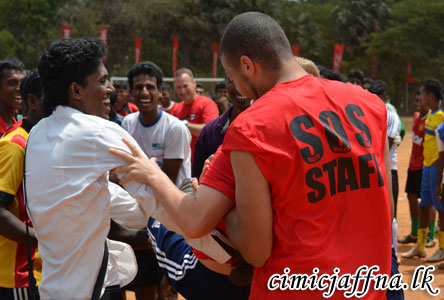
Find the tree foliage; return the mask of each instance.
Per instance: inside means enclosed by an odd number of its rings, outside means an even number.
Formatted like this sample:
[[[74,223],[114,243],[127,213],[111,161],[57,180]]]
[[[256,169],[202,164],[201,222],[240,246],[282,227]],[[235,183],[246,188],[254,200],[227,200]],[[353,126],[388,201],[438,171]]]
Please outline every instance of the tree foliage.
[[[141,59],[154,61],[163,69],[166,76],[172,76],[172,37],[179,37],[178,67],[188,66],[200,77],[210,77],[212,69],[212,42],[218,42],[227,24],[235,15],[247,11],[261,11],[274,17],[284,29],[291,43],[300,45],[300,55],[311,59],[318,64],[331,68],[334,43],[344,43],[346,48],[341,69],[345,74],[351,69],[362,69],[368,76],[371,68],[370,54],[378,57],[378,70],[377,77],[389,83],[391,95],[395,103],[400,103],[404,94],[406,60],[410,61],[417,82],[430,77],[444,80],[444,53],[441,49],[444,41],[444,2],[439,0],[230,0],[122,0],[118,1],[104,0],[0,0],[0,57],[15,56],[21,59],[28,68],[35,67],[39,56],[49,42],[60,37],[62,24],[73,25],[72,37],[97,36],[100,25],[109,25],[107,66],[111,74],[123,77],[134,62],[134,39],[137,35],[143,38]],[[219,64],[219,77],[224,73]]]

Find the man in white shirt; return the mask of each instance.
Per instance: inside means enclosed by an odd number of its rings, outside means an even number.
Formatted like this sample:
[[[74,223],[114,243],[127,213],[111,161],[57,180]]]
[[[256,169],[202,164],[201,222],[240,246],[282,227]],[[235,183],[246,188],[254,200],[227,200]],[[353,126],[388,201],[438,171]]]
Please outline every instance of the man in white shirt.
[[[133,66],[128,72],[128,81],[131,95],[139,111],[126,116],[122,122],[122,127],[128,131],[138,143],[146,155],[150,157],[156,157],[158,163],[162,170],[166,173],[173,183],[179,187],[184,178],[191,177],[191,165],[190,161],[191,153],[190,147],[191,139],[191,135],[188,129],[180,120],[173,116],[162,112],[158,107],[158,102],[160,94],[159,90],[162,84],[163,76],[162,72],[158,66],[151,62],[142,62]]]
[[[105,46],[100,39],[82,38],[78,39],[61,39],[49,45],[42,54],[38,66],[44,92],[43,108],[48,116],[37,124],[29,135],[25,160],[25,189],[28,201],[28,208],[35,230],[43,263],[41,283],[39,289],[41,300],[75,299],[90,300],[103,258],[106,238],[109,230],[111,218],[118,223],[133,228],[144,228],[150,215],[155,217],[172,230],[179,230],[153,198],[150,189],[143,185],[125,185],[126,191],[108,180],[109,170],[125,163],[107,151],[112,146],[128,151],[121,138],[135,141],[128,133],[115,123],[107,121],[110,110],[109,97],[114,91],[102,61],[105,54]],[[134,279],[135,271],[134,255],[127,244],[108,241],[109,259],[103,287],[107,287],[101,299],[121,299],[120,287]],[[223,260],[225,255],[219,252],[214,257]],[[203,240],[199,240],[203,248],[209,245]]]
[[[191,176],[190,149],[191,135],[185,124],[175,117],[159,109],[158,105],[163,78],[163,74],[160,68],[152,62],[140,62],[131,67],[127,74],[130,93],[139,111],[128,115],[123,120],[121,126],[131,134],[148,157],[155,157],[159,165],[168,176],[172,182],[179,186],[184,179]],[[134,288],[137,295],[145,295],[144,299],[155,299],[156,284],[159,280],[158,272],[160,272],[155,255],[151,250],[135,250],[139,270],[134,281]]]

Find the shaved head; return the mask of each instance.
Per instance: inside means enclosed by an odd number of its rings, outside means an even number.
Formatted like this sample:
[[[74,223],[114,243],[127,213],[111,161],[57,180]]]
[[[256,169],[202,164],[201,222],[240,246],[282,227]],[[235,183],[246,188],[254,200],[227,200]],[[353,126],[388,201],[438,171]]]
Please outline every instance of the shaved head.
[[[220,46],[220,54],[224,56],[231,65],[236,68],[239,66],[240,57],[244,55],[257,62],[266,70],[272,71],[280,68],[283,60],[291,59],[293,56],[290,44],[284,32],[277,22],[272,18],[265,14],[257,12],[249,12],[238,15],[230,21],[221,39]]]

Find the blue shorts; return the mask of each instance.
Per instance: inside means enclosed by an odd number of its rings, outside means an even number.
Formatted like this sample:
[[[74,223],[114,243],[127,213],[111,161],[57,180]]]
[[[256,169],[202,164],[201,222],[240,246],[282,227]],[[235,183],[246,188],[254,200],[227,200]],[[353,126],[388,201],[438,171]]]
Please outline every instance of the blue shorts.
[[[433,166],[425,167],[424,165],[423,170],[421,186],[421,200],[419,205],[420,207],[429,206],[435,206],[436,209],[440,211],[442,207],[441,203],[436,199],[435,192],[436,188],[437,170],[437,166]]]
[[[177,291],[187,299],[196,300],[203,299],[201,300],[213,299],[217,300],[230,299],[240,300],[249,298],[250,286],[240,288],[231,283],[228,276],[217,273],[210,270],[203,265],[199,261],[192,251],[192,247],[188,245],[182,236],[176,233],[169,231],[161,224],[157,220],[150,218],[148,224],[148,234],[159,265],[162,271]]]

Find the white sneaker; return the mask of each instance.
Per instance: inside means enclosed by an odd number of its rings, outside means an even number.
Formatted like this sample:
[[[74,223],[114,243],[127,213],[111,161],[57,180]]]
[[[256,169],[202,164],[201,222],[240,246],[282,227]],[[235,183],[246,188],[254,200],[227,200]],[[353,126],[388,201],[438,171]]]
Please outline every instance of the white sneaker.
[[[427,259],[426,258],[426,262],[438,262],[444,260],[444,250],[441,248],[439,248],[432,256]]]

